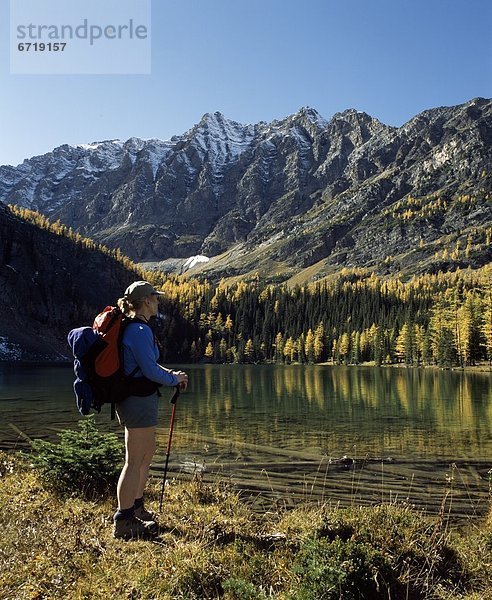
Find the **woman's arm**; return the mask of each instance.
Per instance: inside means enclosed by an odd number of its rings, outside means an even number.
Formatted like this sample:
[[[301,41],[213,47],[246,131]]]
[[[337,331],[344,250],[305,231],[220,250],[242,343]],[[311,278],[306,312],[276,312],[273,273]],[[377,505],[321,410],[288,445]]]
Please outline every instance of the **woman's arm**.
[[[154,343],[154,339],[152,331],[147,325],[135,323],[127,326],[124,333],[123,343],[125,350],[125,372],[131,373],[137,365],[145,377],[160,384],[168,386],[174,386],[180,384],[180,378],[172,371],[162,366],[157,363],[158,351]]]

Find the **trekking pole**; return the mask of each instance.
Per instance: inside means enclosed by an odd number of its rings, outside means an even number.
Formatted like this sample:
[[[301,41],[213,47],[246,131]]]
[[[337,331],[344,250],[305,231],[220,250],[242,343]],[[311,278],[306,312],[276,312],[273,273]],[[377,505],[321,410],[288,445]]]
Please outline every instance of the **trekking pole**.
[[[175,416],[176,407],[176,403],[180,392],[180,386],[179,384],[175,386],[175,391],[171,400],[172,407],[172,411],[171,415],[169,437],[167,449],[165,465],[164,472],[162,480],[162,486],[161,490],[159,511],[161,512],[162,510],[163,499],[165,490],[165,486],[167,474],[170,453]]]

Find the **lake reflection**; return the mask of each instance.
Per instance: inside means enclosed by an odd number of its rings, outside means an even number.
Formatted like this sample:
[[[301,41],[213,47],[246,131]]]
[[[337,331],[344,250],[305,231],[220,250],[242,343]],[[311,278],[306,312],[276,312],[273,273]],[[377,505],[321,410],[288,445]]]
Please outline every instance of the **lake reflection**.
[[[190,390],[179,399],[171,460],[173,472],[205,469],[205,477],[225,477],[241,488],[286,501],[307,499],[342,502],[371,502],[397,497],[437,510],[448,486],[454,487],[454,509],[460,513],[484,511],[488,489],[488,471],[492,465],[492,393],[490,373],[470,373],[415,369],[327,366],[306,366],[195,365],[185,367],[190,375]],[[0,366],[0,435],[4,447],[19,444],[19,436],[10,423],[30,436],[53,437],[57,429],[75,423],[79,418],[71,392],[72,373],[68,368]],[[165,453],[168,429],[170,390],[164,389],[161,413],[160,446]],[[118,431],[118,425],[109,421],[109,410],[96,417],[102,428]]]
[[[185,429],[206,435],[302,450],[308,448],[335,455],[351,452],[356,444],[360,453],[374,453],[382,457],[389,452],[398,457],[436,457],[454,460],[465,457],[491,459],[492,455],[490,432],[492,413],[490,375],[418,370],[317,366],[310,367],[300,366],[271,367],[267,366],[208,366],[191,370],[193,392],[183,397],[180,409]]]

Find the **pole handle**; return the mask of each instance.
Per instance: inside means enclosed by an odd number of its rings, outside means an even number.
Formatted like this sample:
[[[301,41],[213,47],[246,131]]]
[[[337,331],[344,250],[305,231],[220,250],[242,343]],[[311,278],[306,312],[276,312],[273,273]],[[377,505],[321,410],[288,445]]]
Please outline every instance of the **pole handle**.
[[[175,386],[175,391],[170,401],[171,404],[176,404],[178,398],[180,394],[180,384],[179,384]]]

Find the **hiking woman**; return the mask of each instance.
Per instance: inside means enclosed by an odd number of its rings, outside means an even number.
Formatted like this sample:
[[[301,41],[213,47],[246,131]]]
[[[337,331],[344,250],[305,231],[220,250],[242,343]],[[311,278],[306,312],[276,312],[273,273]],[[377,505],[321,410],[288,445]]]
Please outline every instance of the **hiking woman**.
[[[155,290],[151,284],[145,281],[136,281],[127,288],[123,297],[118,300],[118,305],[122,311],[130,320],[124,330],[122,340],[123,361],[125,374],[134,376],[136,381],[148,386],[148,395],[132,395],[117,403],[116,411],[120,423],[125,426],[125,445],[126,451],[125,462],[117,485],[118,509],[114,516],[114,537],[128,539],[155,534],[157,526],[151,513],[145,509],[143,496],[149,473],[150,465],[156,449],[156,428],[158,421],[158,394],[157,390],[160,385],[171,386],[181,385],[181,389],[186,389],[188,378],[185,372],[169,370],[159,364],[159,347],[152,330],[148,324],[150,318],[157,315],[159,303],[158,298],[162,293]]]

